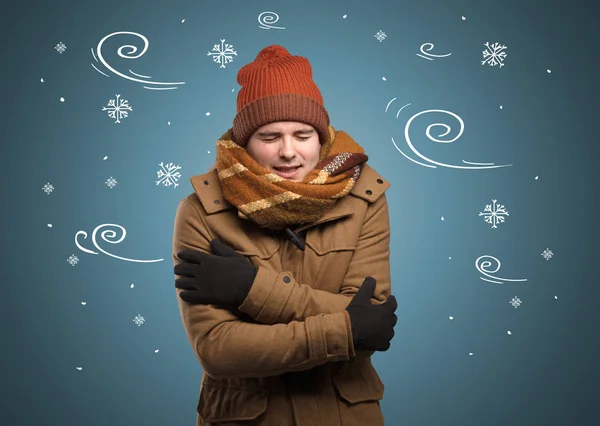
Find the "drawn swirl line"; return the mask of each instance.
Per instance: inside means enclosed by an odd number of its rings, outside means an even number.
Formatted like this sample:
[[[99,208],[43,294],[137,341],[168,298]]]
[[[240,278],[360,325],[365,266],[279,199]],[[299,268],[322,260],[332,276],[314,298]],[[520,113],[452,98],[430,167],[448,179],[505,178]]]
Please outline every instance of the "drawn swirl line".
[[[483,169],[507,167],[512,165],[476,166],[477,167],[452,165],[438,162],[427,157],[422,154],[415,148],[410,139],[409,132],[410,125],[415,118],[423,114],[432,112],[436,112],[448,114],[456,118],[460,124],[460,130],[457,136],[452,139],[445,141],[432,136],[431,133],[432,128],[439,126],[447,130],[437,137],[444,137],[450,132],[451,127],[443,123],[433,123],[426,127],[426,136],[431,140],[438,143],[451,143],[457,140],[462,134],[464,130],[464,121],[456,114],[450,111],[435,109],[422,111],[412,116],[407,122],[405,126],[405,138],[408,145],[413,152],[422,159],[439,166],[461,169]]]
[[[443,55],[438,55],[426,52],[425,51],[425,50],[429,51],[433,49],[435,44],[427,42],[429,43],[424,43],[420,48],[420,52],[424,55],[418,54],[416,55],[427,59],[432,60],[434,60],[429,57],[435,57],[439,58],[446,57],[451,55],[451,53],[450,53]]]
[[[258,21],[261,27],[261,28],[268,29],[272,28],[275,29],[286,29],[283,27],[277,27],[270,25],[276,23],[279,19],[278,13],[267,11],[261,13],[258,17]]]
[[[478,271],[483,275],[494,280],[490,280],[482,277],[479,277],[483,280],[494,283],[499,284],[504,284],[503,281],[516,282],[520,282],[527,281],[527,279],[515,279],[499,278],[492,275],[500,270],[501,263],[498,259],[492,256],[488,255],[483,255],[476,259],[475,264]],[[498,265],[493,269],[487,269],[492,265],[492,261],[486,260],[480,261],[484,258],[491,258]],[[499,281],[493,281],[495,280],[501,280]]]
[[[144,46],[142,51],[138,54],[134,55],[138,49],[135,45],[123,45],[118,48],[117,52],[120,57],[127,59],[136,59],[144,55],[148,49],[149,43],[148,39],[141,34],[127,31],[118,31],[107,35],[101,39],[96,48],[96,54],[99,60],[104,66],[115,74],[121,77],[132,81],[160,85],[185,84],[185,82],[153,82],[128,76],[118,71],[109,65],[102,55],[102,48],[105,41],[112,36],[124,34],[137,36],[144,41]],[[130,50],[124,54],[122,53],[125,48]]]
[[[117,235],[115,230],[109,229],[102,231],[100,235],[103,240],[111,244],[117,244],[123,241],[126,235],[126,229],[120,225],[108,223],[110,224],[103,224],[99,225],[93,230],[92,237],[92,242],[97,249],[108,256],[122,260],[133,262],[145,263],[149,263],[163,261],[164,259],[145,260],[131,259],[114,255],[102,249],[98,244],[96,238],[98,230],[103,227],[107,227],[111,226],[119,228],[122,232],[122,236],[114,242],[109,239],[114,239]],[[78,235],[83,235],[83,239],[87,239],[88,234],[85,231],[81,230],[75,234],[75,244],[81,251],[96,255],[100,253],[85,248],[78,243]]]

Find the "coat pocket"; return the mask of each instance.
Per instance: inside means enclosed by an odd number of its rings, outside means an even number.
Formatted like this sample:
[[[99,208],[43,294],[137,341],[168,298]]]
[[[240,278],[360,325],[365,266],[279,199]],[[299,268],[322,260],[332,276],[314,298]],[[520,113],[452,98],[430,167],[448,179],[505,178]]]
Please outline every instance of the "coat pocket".
[[[266,411],[268,399],[268,389],[239,386],[231,386],[206,383],[202,385],[197,411],[202,420],[209,423],[220,423],[236,421],[243,421],[254,420]]]
[[[380,379],[376,371],[368,359],[364,359],[344,370],[334,375],[332,378],[333,383],[340,397],[349,404],[355,404],[368,401],[377,401],[382,399],[384,394],[384,385]]]

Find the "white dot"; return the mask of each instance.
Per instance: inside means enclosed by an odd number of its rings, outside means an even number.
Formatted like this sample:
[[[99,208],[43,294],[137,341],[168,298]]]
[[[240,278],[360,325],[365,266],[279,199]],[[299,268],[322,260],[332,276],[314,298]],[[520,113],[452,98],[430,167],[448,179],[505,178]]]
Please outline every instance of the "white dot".
[[[469,356],[472,356],[474,354],[471,352],[470,351]]]
[[[509,329],[507,332],[508,335],[511,335],[512,333]]]
[[[536,175],[535,180],[538,180],[538,176],[537,177]]]
[[[87,302],[83,301],[82,300],[81,305],[85,305],[84,306],[87,304],[85,303]]]
[[[153,352],[157,353],[160,351],[157,349]]]
[[[168,123],[169,127],[171,124],[171,122],[169,120]]]
[[[453,316],[449,316],[449,319],[452,320],[455,318]]]
[[[50,229],[53,225],[49,223],[48,225],[47,223],[47,225]]]
[[[502,109],[503,109],[503,106],[501,104],[499,108]]]
[[[209,155],[210,153],[210,151],[206,151],[208,152]]]
[[[449,260],[453,258],[451,257],[449,257]]]
[[[235,89],[236,88],[232,89],[232,92],[236,91],[235,90]]]
[[[60,100],[60,102],[64,102],[65,101],[64,97],[61,97]]]
[[[185,21],[185,19],[186,18],[182,19],[181,23],[184,23]]]
[[[207,111],[206,116],[209,116],[210,114],[210,112],[208,112]]]
[[[82,367],[76,367],[77,370],[81,371],[82,369]]]
[[[441,220],[444,221],[444,217],[442,215]]]
[[[550,69],[549,69],[547,69],[547,73],[549,73],[550,75],[551,71]]]
[[[346,19],[347,15],[343,15],[343,19]]]
[[[134,284],[132,283],[130,286],[130,288],[134,288]]]
[[[104,156],[103,159],[105,162],[108,158],[108,156]]]
[[[382,78],[383,81],[387,81],[387,79],[384,75]]]
[[[558,297],[556,296],[554,296],[556,301],[557,298],[558,300]]]
[[[466,20],[466,17],[464,16],[460,17],[463,19],[461,20]]]
[[[44,80],[42,77],[40,80],[43,84]]]

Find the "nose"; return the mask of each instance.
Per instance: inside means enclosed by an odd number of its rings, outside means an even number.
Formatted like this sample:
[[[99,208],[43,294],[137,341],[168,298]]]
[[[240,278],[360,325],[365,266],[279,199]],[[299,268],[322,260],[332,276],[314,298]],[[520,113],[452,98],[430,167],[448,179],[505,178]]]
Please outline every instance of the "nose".
[[[280,157],[290,159],[290,158],[294,158],[296,154],[295,148],[294,141],[292,136],[287,135],[282,138],[282,144],[281,142],[279,153]]]

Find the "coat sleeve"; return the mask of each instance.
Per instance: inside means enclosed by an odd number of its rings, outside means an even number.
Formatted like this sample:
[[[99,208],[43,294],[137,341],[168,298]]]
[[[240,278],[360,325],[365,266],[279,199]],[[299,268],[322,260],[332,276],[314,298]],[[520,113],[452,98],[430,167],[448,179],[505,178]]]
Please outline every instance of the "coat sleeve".
[[[306,370],[333,361],[345,361],[355,356],[348,312],[342,312],[315,315],[303,321],[292,321],[286,324],[267,325],[244,320],[234,311],[213,305],[189,304],[179,298],[180,289],[175,288],[177,301],[184,328],[188,339],[204,371],[209,375],[218,379],[275,376],[286,372]],[[173,240],[173,260],[175,265],[182,261],[176,256],[182,249],[192,249],[210,253],[210,242],[213,238],[205,218],[189,200],[183,198],[178,207],[175,218]]]
[[[293,321],[304,321],[313,316],[343,312],[346,308],[366,277],[370,275],[376,279],[376,285],[371,302],[377,304],[385,302],[391,293],[390,250],[390,226],[387,200],[384,192],[376,201],[369,205],[360,234],[359,239],[339,294],[316,289],[307,284],[297,283],[291,273],[273,271],[260,267],[253,286],[239,309],[261,324],[289,323]],[[283,275],[291,278],[290,282],[283,281]]]

